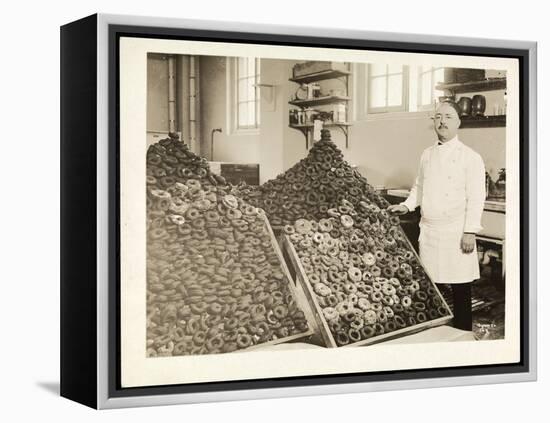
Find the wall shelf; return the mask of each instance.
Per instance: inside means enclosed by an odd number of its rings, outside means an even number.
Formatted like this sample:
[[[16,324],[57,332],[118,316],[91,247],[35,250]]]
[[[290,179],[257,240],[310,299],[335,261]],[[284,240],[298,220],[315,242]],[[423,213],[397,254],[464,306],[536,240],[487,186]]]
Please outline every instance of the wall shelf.
[[[303,84],[307,84],[313,82],[330,79],[332,79],[349,76],[352,73],[348,71],[336,70],[327,70],[294,78],[290,78],[289,80],[296,83]]]
[[[350,100],[350,97],[346,96],[324,96],[310,99],[302,100],[293,100],[289,101],[289,104],[299,107],[305,107],[318,106],[337,103],[343,101],[341,102],[346,102]]]
[[[490,91],[495,90],[506,89],[506,78],[493,78],[477,81],[471,81],[459,83],[441,83],[436,86],[436,90],[445,90],[454,93],[464,93],[484,91]]]
[[[344,95],[328,95],[300,100],[300,99],[290,100],[288,103],[299,108],[303,111],[311,107],[343,103],[348,103],[351,99],[349,95],[349,77],[352,73],[348,70],[342,70],[330,69],[288,79],[296,84],[307,84],[318,81],[333,80],[337,80],[343,83],[345,88]],[[310,139],[313,143],[313,138],[314,126],[312,121],[307,123],[297,124],[293,123],[289,124],[290,128],[298,130],[304,135],[305,139],[306,149],[309,149]],[[348,122],[329,122],[323,124],[324,127],[331,127],[340,129],[344,135],[346,148],[348,148],[349,132],[349,128],[352,124]],[[348,116],[349,111],[346,105],[346,116]]]
[[[471,128],[478,128],[501,127],[506,127],[506,115],[499,115],[497,116],[492,116],[470,117],[461,117],[461,124],[460,129]]]

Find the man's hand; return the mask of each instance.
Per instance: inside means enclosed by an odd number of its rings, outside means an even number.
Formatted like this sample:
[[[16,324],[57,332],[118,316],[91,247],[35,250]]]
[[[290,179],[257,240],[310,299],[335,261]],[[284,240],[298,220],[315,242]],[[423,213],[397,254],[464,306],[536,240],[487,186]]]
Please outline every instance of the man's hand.
[[[461,244],[461,248],[463,252],[464,253],[468,254],[473,252],[475,247],[476,239],[476,238],[475,234],[471,233],[464,233],[462,237]]]
[[[406,206],[399,204],[395,205],[390,205],[387,209],[388,212],[393,215],[403,215],[409,212],[408,208]]]

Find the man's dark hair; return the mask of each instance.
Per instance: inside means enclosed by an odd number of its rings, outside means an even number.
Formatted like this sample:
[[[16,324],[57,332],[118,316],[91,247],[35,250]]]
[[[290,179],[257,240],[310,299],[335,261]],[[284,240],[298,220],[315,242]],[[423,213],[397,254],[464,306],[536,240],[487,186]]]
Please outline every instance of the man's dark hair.
[[[442,104],[447,104],[451,106],[456,112],[459,118],[460,119],[462,111],[461,110],[457,103],[451,100],[445,100],[440,102],[440,106]]]

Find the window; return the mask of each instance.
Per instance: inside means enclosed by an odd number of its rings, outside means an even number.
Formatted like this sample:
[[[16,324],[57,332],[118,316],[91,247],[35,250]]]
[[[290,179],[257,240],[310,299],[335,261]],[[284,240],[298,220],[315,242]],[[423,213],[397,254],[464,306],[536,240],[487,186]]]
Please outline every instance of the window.
[[[423,66],[418,68],[418,81],[417,110],[429,110],[433,108],[434,104],[438,99],[438,97],[443,96],[444,92],[435,88],[437,84],[444,81],[444,68],[438,68],[430,66]]]
[[[260,71],[260,63],[259,59],[250,57],[244,57],[235,59],[235,90],[234,103],[236,114],[236,129],[254,129],[259,127],[260,119],[260,115],[259,111],[260,105],[259,85]]]
[[[400,111],[407,111],[408,99],[408,66],[388,64],[368,64],[367,81],[367,113],[380,113]]]

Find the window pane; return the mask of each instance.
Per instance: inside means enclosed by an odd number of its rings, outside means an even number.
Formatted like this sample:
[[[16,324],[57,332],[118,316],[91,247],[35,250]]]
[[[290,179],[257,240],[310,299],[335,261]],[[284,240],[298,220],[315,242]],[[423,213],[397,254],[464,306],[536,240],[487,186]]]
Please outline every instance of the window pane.
[[[421,105],[427,105],[431,104],[432,100],[431,73],[426,73],[421,76]]]
[[[369,98],[371,107],[386,107],[386,77],[371,78],[370,89],[370,94]]]
[[[242,78],[247,76],[247,59],[245,58],[238,58],[238,78]]]
[[[240,127],[244,127],[248,125],[248,103],[239,103],[238,108],[238,126]]]
[[[402,65],[398,65],[392,64],[388,66],[388,72],[389,74],[402,73],[403,71],[403,67]]]
[[[250,101],[255,100],[255,95],[256,87],[254,87],[255,81],[255,77],[253,76],[246,80],[247,82],[247,100]]]
[[[255,125],[255,116],[256,102],[249,102],[248,104],[247,102],[248,110],[248,119],[247,126],[252,127],[256,126]]]
[[[376,76],[385,75],[387,70],[387,65],[385,64],[371,64],[369,67],[369,72],[370,72],[369,76],[373,77]]]
[[[388,77],[388,106],[399,106],[403,104],[403,79],[402,75],[394,75]]]
[[[245,79],[239,79],[238,82],[238,95],[237,102],[247,101],[247,88],[248,90],[247,84],[247,80]]]
[[[425,65],[421,66],[421,73],[430,72],[431,72],[432,68],[432,66],[430,65]]]
[[[260,102],[259,100],[255,102],[256,106],[256,125],[259,126],[260,122],[260,115],[261,117],[260,110]]]
[[[255,59],[253,58],[248,58],[247,61],[248,70],[247,72],[247,76],[253,76],[256,74],[255,65]]]
[[[434,71],[433,81],[435,85],[436,84],[444,82],[444,68],[440,68]]]

